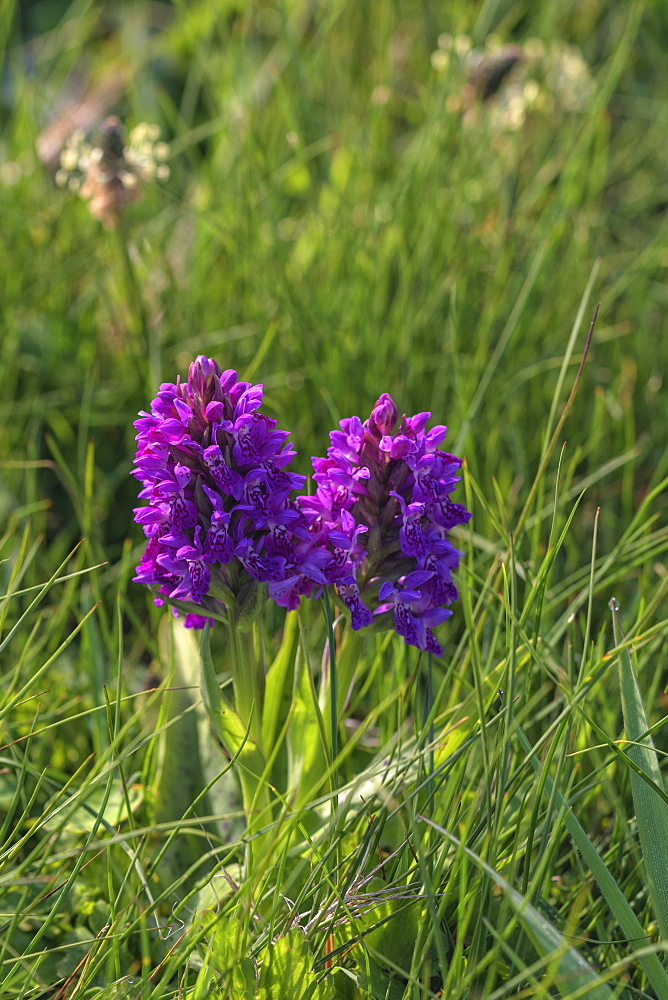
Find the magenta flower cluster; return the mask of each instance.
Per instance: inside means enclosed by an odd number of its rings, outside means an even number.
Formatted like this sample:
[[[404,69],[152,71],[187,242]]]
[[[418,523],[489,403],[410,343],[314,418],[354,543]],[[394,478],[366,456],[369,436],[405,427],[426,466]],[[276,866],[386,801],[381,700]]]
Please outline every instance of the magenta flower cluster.
[[[327,457],[313,460],[316,491],[313,497],[299,497],[311,527],[327,526],[331,534],[337,532],[349,539],[351,558],[350,572],[338,586],[339,595],[350,611],[353,629],[370,625],[374,617],[391,614],[395,630],[411,645],[440,654],[442,650],[432,630],[452,614],[446,606],[459,597],[451,576],[462,555],[448,540],[449,529],[470,519],[470,512],[449,498],[459,479],[460,459],[437,449],[448,429],[441,425],[425,430],[430,414],[425,412],[398,420],[398,413],[391,396],[383,393],[364,424],[357,416],[340,421],[340,430],[331,432]]]
[[[286,431],[278,430],[276,421],[259,412],[263,394],[262,386],[238,381],[235,370],[221,371],[216,362],[200,355],[190,367],[187,383],[163,383],[149,413],[142,413],[134,425],[138,432],[134,474],[143,485],[139,496],[149,504],[135,509],[135,520],[142,525],[149,542],[134,579],[156,588],[159,600],[201,606],[202,614],[190,610],[185,624],[201,628],[210,613],[217,618],[254,603],[249,599],[258,582],[267,584],[269,596],[284,607],[295,608],[302,594],[309,594],[339,579],[334,541],[328,550],[314,546],[292,495],[304,485],[305,477],[286,470],[295,453]]]
[[[441,653],[432,629],[452,613],[445,606],[458,597],[450,575],[462,555],[447,540],[449,529],[470,519],[467,510],[449,499],[462,461],[436,448],[447,432],[443,426],[424,431],[430,414],[423,413],[400,420],[391,397],[383,393],[366,423],[354,417],[341,421],[341,430],[332,432],[327,457],[313,459],[316,494],[293,496],[304,485],[305,477],[287,470],[296,452],[276,422],[260,412],[263,386],[238,381],[234,370],[222,371],[214,360],[199,356],[190,367],[187,382],[163,383],[149,413],[141,413],[135,424],[138,434],[134,474],[143,485],[139,497],[149,503],[135,510],[135,517],[149,540],[134,580],[153,587],[157,603],[169,602],[186,613],[185,625],[200,628],[210,618],[237,619],[245,607],[254,607],[259,585],[265,584],[269,597],[284,608],[296,608],[302,596],[317,597],[324,587],[333,585],[349,610],[353,629],[390,622],[406,641],[423,649]]]

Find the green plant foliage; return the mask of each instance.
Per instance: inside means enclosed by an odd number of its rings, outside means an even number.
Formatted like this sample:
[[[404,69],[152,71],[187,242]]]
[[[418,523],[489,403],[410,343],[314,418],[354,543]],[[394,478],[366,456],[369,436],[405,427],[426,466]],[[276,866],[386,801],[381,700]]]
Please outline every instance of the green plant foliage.
[[[247,1000],[453,1000],[668,996],[665,793],[668,504],[666,282],[668,227],[666,175],[668,7],[662,3],[434,0],[229,0],[15,3],[0,4],[0,258],[2,262],[0,440],[0,997],[4,1000]],[[452,617],[437,629],[445,654],[429,659],[388,633],[350,630],[334,593],[329,623],[319,601],[286,615],[270,602],[238,610],[244,629],[187,630],[133,578],[145,541],[131,511],[140,503],[131,470],[136,415],[200,353],[264,386],[266,412],[292,434],[296,471],[307,475],[341,418],[367,414],[381,392],[390,392],[403,413],[429,411],[449,428],[444,447],[466,459],[456,496],[473,514],[453,535],[463,554]],[[140,127],[153,157],[115,173],[117,203],[100,205],[100,160],[84,148],[107,117],[158,125],[167,149]]]
[[[344,925],[344,932],[351,936],[360,935],[361,946],[368,951],[368,958],[360,964],[359,984],[374,998],[399,998],[403,997],[410,970],[416,942],[418,938],[421,915],[419,903],[410,903],[386,897],[391,893],[383,879],[375,877],[366,882],[358,902],[361,908],[368,904],[369,910],[351,925]]]
[[[259,985],[255,996],[264,1000],[278,1000],[286,995],[302,996],[308,1000],[336,1000],[336,993],[330,984],[317,982],[312,970],[313,959],[302,933],[298,930],[294,930],[270,944],[258,955],[259,971]]]
[[[329,980],[320,981],[313,971],[313,957],[309,950],[303,934],[296,929],[270,943],[259,952],[255,959],[243,958],[235,960],[236,945],[233,941],[234,932],[218,923],[213,931],[210,942],[209,964],[226,982],[225,991],[219,994],[238,1000],[279,1000],[287,996],[303,997],[307,1000],[338,1000],[338,995]]]

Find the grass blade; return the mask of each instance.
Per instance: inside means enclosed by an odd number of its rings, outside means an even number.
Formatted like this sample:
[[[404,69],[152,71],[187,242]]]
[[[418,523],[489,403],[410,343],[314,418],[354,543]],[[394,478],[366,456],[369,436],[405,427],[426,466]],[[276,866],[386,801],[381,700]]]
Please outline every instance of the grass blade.
[[[520,893],[516,890],[493,868],[452,834],[425,816],[420,816],[421,819],[443,835],[475,862],[503,891],[522,927],[537,951],[544,958],[550,958],[555,964],[555,976],[562,996],[586,997],[590,1000],[613,1000],[614,993],[602,982],[599,974],[551,923]]]
[[[626,753],[644,774],[629,768],[629,773],[641,849],[645,866],[650,894],[661,937],[668,939],[668,870],[665,865],[668,854],[668,804],[645,779],[645,773],[660,790],[664,787],[658,760],[651,737],[636,674],[628,647],[619,652],[619,677],[626,737],[631,742]],[[615,645],[623,644],[625,638],[619,620],[617,601],[613,598],[609,603],[612,613]]]
[[[564,811],[564,823],[570,835],[597,883],[614,916],[630,944],[641,947],[651,944],[639,921],[616,881],[559,790],[555,786],[551,778],[547,776],[545,782],[545,790],[548,795],[553,795]],[[656,954],[644,954],[637,957],[659,1000],[668,1000],[668,975]],[[530,757],[534,768],[538,774],[542,773],[541,765],[534,755],[530,744],[526,736],[518,725],[516,732],[522,747]]]

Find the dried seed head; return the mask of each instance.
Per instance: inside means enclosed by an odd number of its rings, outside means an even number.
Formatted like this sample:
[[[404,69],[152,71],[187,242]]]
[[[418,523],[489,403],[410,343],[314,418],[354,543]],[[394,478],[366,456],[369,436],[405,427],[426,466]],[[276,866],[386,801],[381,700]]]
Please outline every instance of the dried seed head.
[[[93,143],[88,143],[82,130],[78,129],[68,139],[61,153],[59,170],[56,175],[56,184],[78,193],[83,199],[88,200],[91,214],[102,222],[106,228],[113,228],[119,216],[129,204],[141,196],[142,182],[150,182],[156,178],[164,182],[169,176],[169,167],[164,161],[170,156],[168,143],[158,141],[160,130],[156,124],[140,123],[131,130],[126,144],[125,128],[118,116],[109,116],[94,131]]]

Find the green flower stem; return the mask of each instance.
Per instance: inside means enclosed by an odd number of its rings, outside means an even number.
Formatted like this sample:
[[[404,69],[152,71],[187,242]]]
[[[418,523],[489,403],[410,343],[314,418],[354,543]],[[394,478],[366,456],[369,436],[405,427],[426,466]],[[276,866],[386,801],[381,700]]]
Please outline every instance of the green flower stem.
[[[331,607],[327,590],[325,589],[323,596],[327,627],[329,651],[329,695],[330,711],[329,715],[330,721],[330,747],[332,764],[336,761],[339,752],[338,737],[339,712],[338,707],[338,687],[337,654]],[[333,779],[336,788],[336,770],[334,770]]]
[[[209,631],[208,626],[203,630],[200,648],[200,682],[202,697],[213,731],[234,761],[241,785],[243,805],[247,824],[247,833],[250,838],[247,860],[249,872],[253,870],[254,862],[265,854],[270,846],[266,837],[253,837],[256,833],[269,823],[272,815],[266,763],[263,753],[248,724],[248,717],[242,717],[237,707],[233,707],[222,694],[210,654]],[[228,647],[232,660],[233,680],[236,698],[238,677],[244,674],[243,667],[248,678],[257,678],[258,671],[252,660],[243,659],[241,654],[246,644],[241,637],[250,635],[230,626],[229,631],[230,642]],[[253,707],[256,701],[253,680],[241,685],[241,698]],[[261,717],[258,712],[258,726]]]
[[[336,715],[340,725],[344,710],[360,659],[365,640],[365,636],[362,630],[357,631],[347,628],[336,656],[337,684],[336,699]]]
[[[255,648],[254,629],[242,630],[233,614],[230,613],[227,634],[236,710],[245,728],[250,728],[250,733],[258,749],[262,752],[262,716],[265,680],[263,666]]]
[[[137,331],[143,348],[147,354],[149,363],[148,384],[149,392],[161,382],[160,373],[160,351],[156,333],[150,321],[142,293],[141,288],[129,250],[129,234],[123,218],[119,217],[114,231],[128,302],[132,303],[133,313],[137,327]]]

